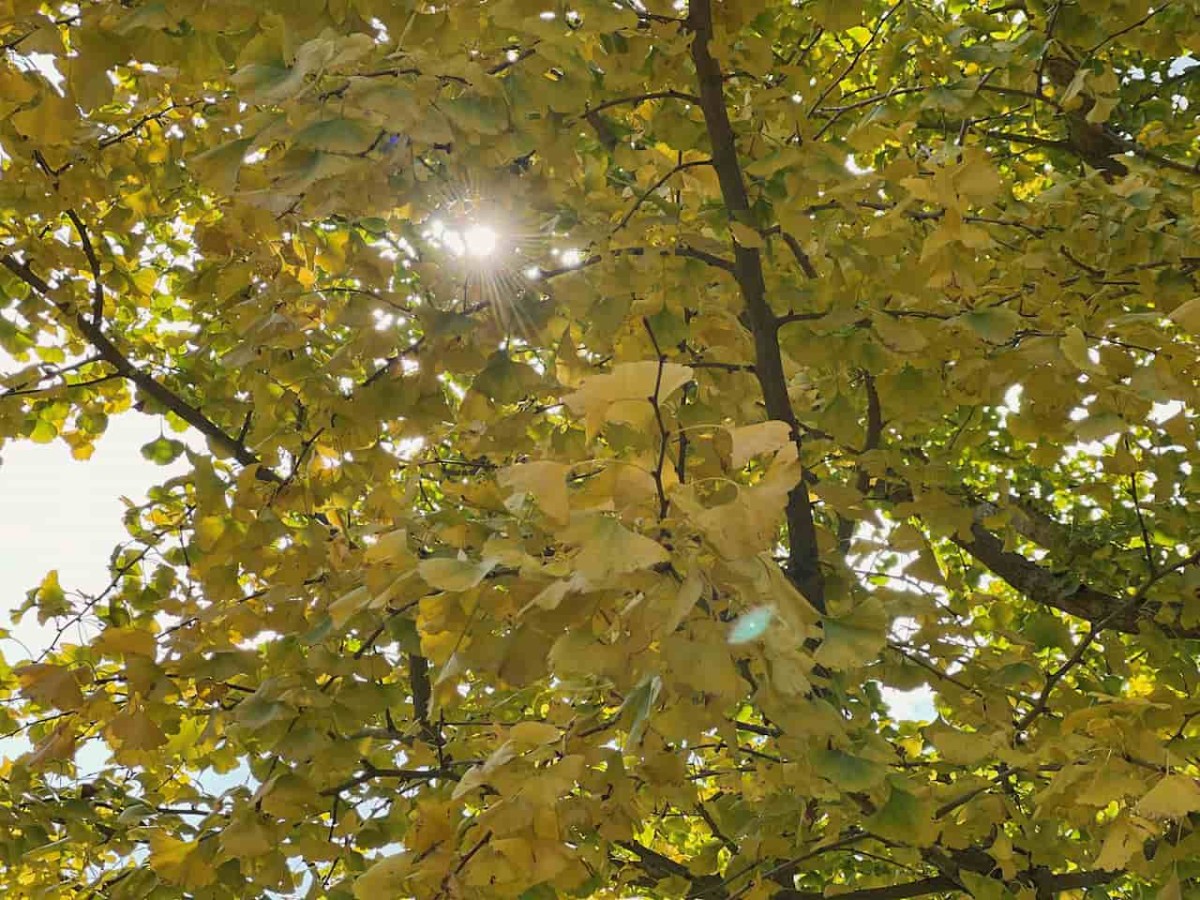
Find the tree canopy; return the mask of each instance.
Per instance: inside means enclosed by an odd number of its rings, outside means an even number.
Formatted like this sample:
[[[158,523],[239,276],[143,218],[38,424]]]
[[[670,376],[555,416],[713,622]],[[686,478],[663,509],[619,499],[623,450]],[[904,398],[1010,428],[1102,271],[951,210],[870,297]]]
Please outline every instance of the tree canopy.
[[[0,0],[0,441],[64,442],[84,460],[114,415],[152,414],[165,424],[145,459],[184,467],[128,509],[106,589],[84,594],[54,574],[4,594],[58,639],[0,664],[0,731],[30,743],[0,763],[0,891],[9,898],[656,898],[1163,897],[1200,893],[1200,353],[1200,66],[1200,1],[1184,0],[487,0]],[[936,715],[900,716],[895,693],[928,686]],[[77,756],[100,746],[102,767],[90,772]]]

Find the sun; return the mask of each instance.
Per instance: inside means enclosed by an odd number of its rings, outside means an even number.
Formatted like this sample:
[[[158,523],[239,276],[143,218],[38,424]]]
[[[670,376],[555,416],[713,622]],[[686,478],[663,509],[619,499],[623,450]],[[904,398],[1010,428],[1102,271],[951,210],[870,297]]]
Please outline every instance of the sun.
[[[465,254],[478,259],[483,259],[491,256],[496,252],[499,241],[499,236],[496,230],[487,225],[476,223],[466,228],[461,235],[461,241]]]

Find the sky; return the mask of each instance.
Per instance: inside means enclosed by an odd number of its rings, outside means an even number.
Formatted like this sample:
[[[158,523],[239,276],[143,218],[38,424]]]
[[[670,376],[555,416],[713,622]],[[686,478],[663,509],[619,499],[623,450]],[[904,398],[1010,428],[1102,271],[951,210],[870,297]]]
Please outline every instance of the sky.
[[[114,547],[126,537],[122,524],[124,508],[121,497],[143,502],[147,489],[176,473],[178,466],[163,468],[145,462],[139,448],[160,436],[158,419],[134,413],[114,417],[89,462],[72,459],[69,448],[60,441],[45,445],[22,441],[9,442],[0,451],[0,627],[9,630],[11,638],[0,640],[0,652],[10,664],[36,656],[50,641],[56,629],[50,625],[40,626],[32,613],[16,626],[9,624],[9,613],[23,602],[27,591],[38,585],[49,570],[57,569],[63,590],[95,594],[110,582],[106,563]],[[22,738],[0,739],[0,757],[24,753],[30,746]],[[97,747],[85,749],[78,761],[85,771],[99,764],[104,753]],[[62,640],[77,641],[79,636],[67,633]],[[13,368],[2,360],[0,372]]]

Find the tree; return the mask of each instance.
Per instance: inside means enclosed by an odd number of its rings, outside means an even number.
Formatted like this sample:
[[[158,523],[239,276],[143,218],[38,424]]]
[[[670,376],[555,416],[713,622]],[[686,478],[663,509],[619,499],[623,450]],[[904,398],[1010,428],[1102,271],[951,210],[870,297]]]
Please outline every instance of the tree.
[[[83,459],[117,413],[161,416],[168,435],[142,448],[148,461],[188,465],[129,510],[106,590],[81,597],[50,573],[19,609],[59,634],[43,655],[0,666],[0,731],[27,736],[33,749],[0,765],[0,882],[6,897],[685,897],[709,900],[924,897],[1181,896],[1200,889],[1200,561],[1197,383],[1200,155],[1197,0],[995,0],[990,7],[961,0],[305,0],[8,0],[0,6],[0,344],[11,359],[0,383],[0,440],[64,441]],[[933,722],[898,717],[889,697],[926,684],[935,696]],[[101,773],[84,777],[76,752],[99,742],[109,751]]]

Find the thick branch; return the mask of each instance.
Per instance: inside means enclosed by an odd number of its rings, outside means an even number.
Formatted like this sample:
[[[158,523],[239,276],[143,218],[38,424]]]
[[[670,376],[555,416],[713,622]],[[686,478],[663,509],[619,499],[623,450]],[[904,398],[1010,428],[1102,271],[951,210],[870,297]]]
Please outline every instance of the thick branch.
[[[947,876],[937,876],[908,883],[883,887],[870,888],[838,894],[839,900],[901,900],[935,893],[961,890],[959,885]],[[782,890],[773,895],[776,900],[823,900],[826,896],[823,891]]]
[[[1050,897],[1064,892],[1107,884],[1124,876],[1122,871],[1084,871],[1055,874],[1039,870],[1023,873],[1019,881],[1032,883],[1037,887],[1039,897]],[[857,890],[838,894],[839,900],[899,900],[939,893],[962,891],[962,887],[947,875],[940,875],[903,884]],[[822,900],[826,895],[820,891],[783,890],[773,895],[776,900]]]
[[[1139,632],[1139,623],[1157,608],[1154,604],[1147,609],[1141,603],[1130,605],[1127,600],[1079,583],[1069,575],[1056,574],[1020,554],[1005,550],[1003,541],[977,522],[971,526],[972,540],[966,540],[956,535],[951,540],[1012,587],[1032,600],[1094,623],[1102,623],[1104,628],[1135,634]],[[1177,638],[1200,638],[1200,628],[1168,627],[1168,633]]]
[[[708,47],[713,35],[711,0],[691,0],[689,26],[693,32],[691,54],[700,87],[700,103],[712,148],[713,160],[725,205],[733,218],[750,221],[750,205],[737,152],[736,139],[725,104],[721,68]],[[745,313],[755,344],[755,373],[761,388],[768,417],[789,424],[799,444],[799,427],[790,401],[777,334],[778,324],[768,302],[761,258],[758,249],[734,243],[734,274],[745,304]],[[790,493],[786,511],[789,539],[788,575],[819,610],[824,607],[824,582],[821,570],[815,523],[806,485],[802,484]]]

